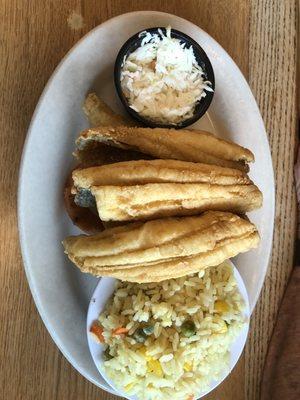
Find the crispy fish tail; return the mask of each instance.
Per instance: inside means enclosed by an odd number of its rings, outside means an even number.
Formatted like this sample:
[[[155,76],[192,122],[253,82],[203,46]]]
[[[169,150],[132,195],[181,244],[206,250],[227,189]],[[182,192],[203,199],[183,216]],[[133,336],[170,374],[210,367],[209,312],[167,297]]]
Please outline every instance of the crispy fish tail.
[[[92,127],[103,126],[117,126],[122,125],[127,126],[132,126],[136,125],[129,119],[116,113],[102,100],[95,93],[91,93],[87,95],[82,108],[89,122]]]

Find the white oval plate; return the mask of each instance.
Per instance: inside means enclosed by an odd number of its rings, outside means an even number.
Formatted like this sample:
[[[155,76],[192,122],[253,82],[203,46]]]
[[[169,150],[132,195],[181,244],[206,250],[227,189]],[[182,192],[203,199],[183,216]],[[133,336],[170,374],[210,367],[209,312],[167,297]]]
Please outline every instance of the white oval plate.
[[[94,340],[89,333],[90,328],[94,321],[98,319],[99,315],[103,312],[106,304],[114,292],[116,279],[104,277],[99,282],[92,296],[87,315],[86,331],[88,340],[89,349],[95,364],[99,372],[105,380],[113,389],[119,395],[129,400],[137,400],[137,396],[129,396],[119,390],[110,379],[106,376],[103,364],[103,358],[102,354],[105,347]],[[245,302],[244,318],[247,322],[245,326],[241,331],[239,335],[231,346],[230,353],[230,361],[229,370],[217,381],[212,381],[209,389],[198,396],[197,399],[201,398],[210,392],[220,384],[229,374],[236,364],[244,348],[248,334],[250,313],[248,295],[243,281],[238,271],[231,262],[234,268],[234,275],[241,295]]]
[[[59,65],[46,86],[32,119],[24,148],[19,181],[18,215],[21,247],[26,272],[32,294],[40,314],[50,334],[64,355],[81,374],[100,387],[112,391],[99,374],[89,354],[85,330],[87,309],[93,291],[98,280],[82,273],[68,261],[63,252],[61,241],[65,236],[79,232],[71,223],[65,212],[63,204],[63,189],[66,178],[74,161],[71,154],[74,148],[74,140],[80,131],[88,126],[81,109],[85,95],[93,89],[116,110],[122,111],[113,87],[113,64],[118,51],[123,43],[136,32],[148,27],[169,25],[193,37],[205,50],[213,65],[216,81],[216,92],[208,115],[201,119],[195,126],[212,131],[225,138],[230,138],[238,143],[251,149],[256,157],[256,162],[251,168],[251,176],[264,194],[264,207],[248,215],[259,229],[262,240],[259,248],[236,258],[235,263],[245,283],[251,310],[255,305],[266,273],[271,249],[274,213],[274,185],[272,165],[267,137],[259,111],[245,79],[231,58],[210,36],[192,23],[173,15],[152,11],[143,11],[118,16],[97,27],[76,44]]]

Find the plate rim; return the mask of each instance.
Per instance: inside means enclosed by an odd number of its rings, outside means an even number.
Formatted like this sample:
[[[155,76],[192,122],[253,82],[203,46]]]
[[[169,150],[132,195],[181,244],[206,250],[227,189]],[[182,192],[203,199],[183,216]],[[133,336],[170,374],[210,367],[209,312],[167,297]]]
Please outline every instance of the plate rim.
[[[104,390],[108,391],[113,394],[118,395],[113,391],[109,390],[97,382],[78,365],[76,361],[71,355],[66,353],[65,347],[48,322],[47,313],[43,310],[43,306],[36,291],[35,285],[31,276],[29,258],[27,254],[22,212],[22,207],[23,187],[22,183],[23,179],[25,159],[28,153],[28,149],[33,130],[33,126],[45,97],[51,85],[62,66],[75,49],[79,47],[82,43],[96,31],[102,27],[109,24],[113,20],[121,19],[125,16],[134,15],[157,15],[175,17],[191,25],[205,36],[219,49],[226,55],[240,73],[241,78],[247,86],[252,95],[257,110],[260,117],[269,151],[266,156],[269,157],[272,171],[271,191],[270,196],[273,203],[270,205],[272,218],[272,230],[268,249],[266,249],[268,256],[263,276],[258,283],[259,290],[254,298],[253,307],[250,307],[250,312],[252,313],[262,289],[263,284],[270,264],[272,249],[274,229],[275,201],[275,189],[274,172],[269,142],[264,123],[254,96],[244,76],[239,67],[223,47],[210,35],[197,25],[190,21],[175,14],[168,13],[154,10],[140,10],[121,14],[106,20],[93,28],[77,41],[67,52],[55,68],[42,91],[32,116],[26,135],[23,146],[21,159],[20,159],[17,194],[17,222],[22,260],[28,284],[37,310],[50,336],[59,350],[63,355],[79,373],[92,383]]]

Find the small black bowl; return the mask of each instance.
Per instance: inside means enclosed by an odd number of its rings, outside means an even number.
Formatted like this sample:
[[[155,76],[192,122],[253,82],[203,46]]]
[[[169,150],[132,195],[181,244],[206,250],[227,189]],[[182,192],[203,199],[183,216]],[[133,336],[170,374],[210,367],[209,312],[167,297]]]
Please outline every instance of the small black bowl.
[[[120,99],[126,110],[133,118],[143,125],[151,127],[174,128],[178,129],[191,125],[203,116],[211,104],[213,98],[214,92],[206,91],[206,96],[199,100],[195,108],[193,116],[175,125],[171,124],[161,124],[142,116],[130,107],[127,99],[122,90],[120,79],[121,71],[124,58],[141,46],[141,43],[144,37],[141,33],[146,31],[142,31],[137,33],[127,40],[120,50],[117,56],[114,69],[114,79],[116,90]],[[181,43],[186,43],[187,47],[193,46],[194,54],[197,61],[204,73],[204,79],[210,81],[212,89],[215,90],[215,82],[213,69],[209,59],[204,51],[200,46],[200,45],[187,35],[174,29],[171,29],[171,37],[179,39]],[[166,35],[166,29],[162,27],[146,29],[147,32],[154,33],[158,33],[158,28]]]

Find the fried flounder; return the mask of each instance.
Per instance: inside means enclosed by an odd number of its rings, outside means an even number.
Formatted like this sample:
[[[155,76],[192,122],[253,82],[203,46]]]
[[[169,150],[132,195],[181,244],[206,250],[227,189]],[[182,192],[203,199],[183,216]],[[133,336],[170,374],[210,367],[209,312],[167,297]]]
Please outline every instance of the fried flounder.
[[[223,185],[248,185],[252,183],[247,174],[239,170],[198,163],[174,160],[159,160],[136,160],[113,163],[108,165],[97,166],[83,169],[77,169],[73,171],[72,176],[74,182],[74,186],[80,188],[90,188],[91,186],[114,185],[118,185],[122,186],[152,183],[174,182],[183,183],[205,183]]]
[[[79,267],[82,272],[87,272],[97,276],[111,276],[125,281],[140,282],[156,282],[198,272],[207,267],[217,265],[229,258],[258,246],[259,236],[256,227],[250,222],[236,215],[230,213],[209,211],[199,216],[189,217],[160,219],[143,223],[139,222],[120,227],[110,229],[93,236],[72,236],[65,239],[63,243],[65,250],[70,260]]]
[[[254,161],[254,156],[251,151],[234,143],[216,137],[212,134],[204,131],[183,129],[181,130],[156,128],[155,129],[123,126],[117,126],[113,127],[101,127],[93,128],[83,131],[76,140],[77,152],[77,156],[80,160],[80,153],[96,143],[109,145],[123,149],[135,150],[152,156],[156,158],[167,159],[173,159],[203,163],[238,169],[245,171],[249,169],[247,163]]]
[[[100,186],[91,188],[91,192],[95,198],[99,216],[102,221],[132,221],[141,219],[144,220],[172,216],[194,215],[207,210],[215,210],[230,211],[240,213],[245,213],[261,206],[261,195],[258,189],[255,185],[228,185],[226,186],[197,183],[151,183],[151,184],[128,186]]]
[[[262,202],[262,195],[258,188],[253,184],[246,174],[238,170],[209,165],[172,160],[139,160],[83,169],[75,170],[72,175],[74,183],[73,194],[77,193],[75,200],[86,202],[87,198],[95,202],[101,221],[130,221],[173,216],[193,215],[209,210],[229,211],[244,213],[260,207]]]

